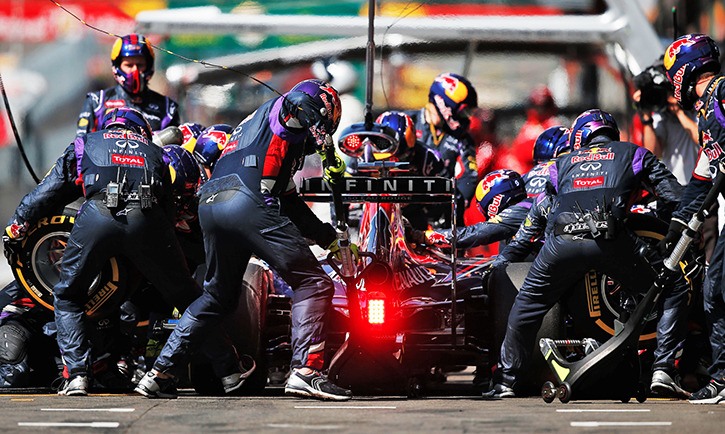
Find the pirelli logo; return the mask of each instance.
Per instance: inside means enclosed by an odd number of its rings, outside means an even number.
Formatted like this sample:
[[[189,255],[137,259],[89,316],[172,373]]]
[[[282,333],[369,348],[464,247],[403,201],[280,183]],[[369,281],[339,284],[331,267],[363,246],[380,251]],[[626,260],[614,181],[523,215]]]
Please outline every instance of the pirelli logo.
[[[112,282],[107,282],[100,290],[95,293],[91,299],[87,302],[85,306],[85,310],[87,315],[93,315],[99,307],[103,305],[118,289],[118,286]]]
[[[600,298],[599,280],[596,271],[590,270],[585,277],[585,284],[589,314],[591,318],[601,317]]]

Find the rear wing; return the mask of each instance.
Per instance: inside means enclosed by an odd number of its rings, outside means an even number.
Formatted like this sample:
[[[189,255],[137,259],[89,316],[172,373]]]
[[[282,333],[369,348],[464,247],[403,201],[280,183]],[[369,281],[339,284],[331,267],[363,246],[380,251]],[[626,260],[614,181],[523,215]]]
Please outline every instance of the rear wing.
[[[367,202],[396,203],[420,203],[435,204],[452,203],[455,193],[455,183],[452,179],[441,177],[385,177],[381,178],[365,177],[347,177],[340,180],[340,192],[344,203]],[[303,179],[299,187],[299,194],[306,202],[332,202],[332,189],[322,177]]]

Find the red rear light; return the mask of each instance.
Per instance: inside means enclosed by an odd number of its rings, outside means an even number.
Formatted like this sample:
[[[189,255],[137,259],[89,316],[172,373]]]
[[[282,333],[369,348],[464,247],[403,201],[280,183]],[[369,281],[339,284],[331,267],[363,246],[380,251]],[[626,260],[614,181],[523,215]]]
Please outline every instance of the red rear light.
[[[385,324],[385,299],[369,299],[367,304],[368,316],[367,314],[369,324]]]

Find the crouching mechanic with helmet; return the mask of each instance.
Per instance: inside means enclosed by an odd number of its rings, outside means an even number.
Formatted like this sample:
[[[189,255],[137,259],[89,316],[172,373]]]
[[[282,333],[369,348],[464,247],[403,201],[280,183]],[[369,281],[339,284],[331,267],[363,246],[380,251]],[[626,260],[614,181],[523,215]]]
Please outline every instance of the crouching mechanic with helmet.
[[[533,153],[536,166],[522,177],[515,171],[504,169],[491,172],[480,181],[475,192],[476,205],[486,221],[457,229],[457,247],[466,249],[508,239],[514,236],[528,213],[536,197],[543,192],[550,179],[550,172],[554,166],[556,158],[570,151],[568,140],[568,130],[560,126],[549,128],[540,134],[535,143]],[[430,233],[426,240],[427,244],[446,246],[450,245],[452,238],[452,230],[443,230]]]
[[[544,245],[532,264],[511,310],[492,389],[483,396],[499,398],[515,396],[514,385],[530,358],[536,335],[544,316],[569,288],[589,270],[594,268],[610,276],[627,288],[649,288],[657,274],[638,252],[644,245],[623,223],[631,202],[643,184],[652,187],[659,198],[668,203],[678,202],[681,188],[676,179],[656,157],[645,149],[628,142],[620,142],[617,124],[611,115],[598,109],[583,112],[573,123],[569,140],[573,151],[559,158],[551,173],[551,183],[556,191],[548,217]],[[687,285],[682,276],[678,276],[660,311],[652,388],[667,390],[678,396],[688,395],[678,384],[674,363],[677,350],[681,348],[686,333]]]
[[[685,110],[693,109],[697,112],[699,137],[702,150],[678,208],[675,212],[666,238],[661,244],[665,252],[670,252],[689,220],[702,204],[716,176],[723,176],[721,166],[725,160],[722,147],[725,142],[725,80],[721,73],[720,53],[716,43],[708,36],[701,34],[688,34],[677,39],[665,50],[664,65],[667,77],[674,87],[674,96]],[[711,377],[710,383],[691,395],[690,402],[700,404],[715,404],[725,400],[725,280],[725,232],[721,232],[711,257],[703,286],[704,310],[710,333],[709,338],[712,350],[712,363],[708,370]]]
[[[334,248],[336,232],[331,225],[320,221],[297,194],[292,175],[303,166],[304,157],[319,150],[338,126],[341,108],[337,92],[326,83],[319,80],[307,80],[299,83],[284,95],[266,102],[237,126],[216,165],[210,180],[200,188],[199,217],[204,236],[208,272],[204,284],[203,294],[186,310],[150,372],[142,379],[137,390],[149,387],[164,388],[167,380],[165,373],[184,359],[187,349],[193,349],[207,338],[207,330],[232,311],[242,289],[241,284],[246,266],[253,253],[268,264],[293,288],[292,307],[292,372],[285,388],[286,394],[332,400],[349,400],[351,392],[332,384],[322,373],[327,320],[333,296],[333,284],[308,247],[304,237],[312,239],[322,246]]]
[[[138,34],[130,34],[116,39],[111,52],[111,62],[112,70],[117,86],[87,94],[77,124],[76,137],[81,137],[91,132],[100,130],[105,113],[114,108],[130,107],[142,112],[149,123],[153,132],[161,130],[169,126],[178,126],[180,122],[178,104],[172,99],[162,95],[148,88],[148,83],[154,72],[154,51],[145,36]]]
[[[200,290],[189,272],[175,236],[169,213],[171,202],[169,173],[163,150],[150,142],[151,128],[139,111],[129,108],[118,108],[106,114],[100,131],[78,138],[66,150],[36,189],[25,197],[18,208],[13,222],[6,230],[7,235],[16,239],[29,223],[40,218],[39,211],[54,205],[63,205],[82,195],[86,198],[76,218],[64,254],[58,283],[54,288],[54,304],[58,343],[69,377],[58,392],[62,395],[87,395],[90,352],[84,325],[87,290],[103,265],[112,256],[123,255],[174,305],[183,310],[199,295]],[[204,351],[228,389],[238,388],[243,380],[236,353],[220,332],[208,335]]]

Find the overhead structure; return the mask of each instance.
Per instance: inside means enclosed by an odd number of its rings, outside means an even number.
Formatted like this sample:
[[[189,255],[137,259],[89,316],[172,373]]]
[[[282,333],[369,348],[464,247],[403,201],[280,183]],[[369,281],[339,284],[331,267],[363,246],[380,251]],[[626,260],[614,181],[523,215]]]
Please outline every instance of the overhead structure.
[[[403,37],[397,41],[458,42],[473,44],[610,44],[614,46],[613,54],[624,68],[635,75],[654,62],[664,49],[657,35],[636,2],[629,0],[605,0],[607,9],[603,14],[590,15],[497,16],[407,17],[401,20],[393,17],[375,17],[375,33],[380,36],[390,27],[389,32]],[[223,13],[216,6],[148,11],[141,12],[136,17],[138,32],[169,35],[186,34],[237,34],[254,33],[286,35],[336,36],[350,39],[323,42],[307,43],[314,52],[314,44],[329,44],[340,49],[364,49],[369,19],[361,16],[254,15]],[[300,56],[291,49],[287,54],[283,47],[239,56],[238,62],[231,58],[223,58],[232,62],[225,64],[241,65],[273,58],[285,64],[285,55]],[[197,77],[205,69],[203,65],[189,65],[183,74]]]

